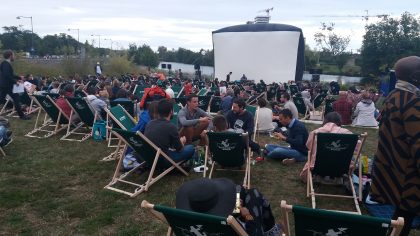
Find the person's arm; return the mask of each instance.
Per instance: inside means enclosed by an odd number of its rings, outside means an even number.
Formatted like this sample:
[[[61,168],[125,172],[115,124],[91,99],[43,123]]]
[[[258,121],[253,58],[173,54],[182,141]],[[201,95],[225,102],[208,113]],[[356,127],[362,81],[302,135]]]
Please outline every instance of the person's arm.
[[[254,118],[251,113],[247,113],[249,114],[246,124],[246,126],[247,126],[245,130],[246,130],[246,133],[247,131],[249,135],[250,135],[254,133]]]
[[[15,84],[19,79],[20,81],[20,77],[15,75],[14,74],[12,66],[6,61],[5,60],[2,64],[2,68],[1,68],[3,80],[8,81],[9,81],[13,84]]]
[[[172,126],[168,126],[171,143],[171,148],[175,149],[178,152],[182,150],[183,149],[183,145],[180,139],[179,134],[176,127],[173,124]]]
[[[306,129],[303,127],[297,127],[297,130],[296,128],[294,138],[288,137],[283,141],[285,141],[291,145],[299,147],[305,147],[306,141],[304,139],[304,130],[302,129]]]
[[[184,126],[188,126],[186,127],[196,125],[199,121],[199,119],[187,120],[186,117],[186,113],[184,109],[183,109],[178,112],[178,119],[181,125]]]

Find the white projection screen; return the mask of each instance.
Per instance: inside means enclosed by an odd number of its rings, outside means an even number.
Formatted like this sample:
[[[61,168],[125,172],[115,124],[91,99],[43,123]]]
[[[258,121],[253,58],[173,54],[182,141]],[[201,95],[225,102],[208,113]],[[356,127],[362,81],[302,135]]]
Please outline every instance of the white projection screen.
[[[238,80],[245,74],[248,79],[258,81],[262,79],[267,83],[278,82],[283,82],[301,80],[300,69],[297,62],[304,59],[299,57],[298,58],[300,42],[302,31],[269,31],[235,32],[221,32],[215,31],[213,34],[214,60],[215,66],[215,78],[219,78],[219,80],[225,80],[227,73],[232,72],[231,81]],[[302,60],[300,64],[304,65]],[[258,27],[253,25],[252,28]]]

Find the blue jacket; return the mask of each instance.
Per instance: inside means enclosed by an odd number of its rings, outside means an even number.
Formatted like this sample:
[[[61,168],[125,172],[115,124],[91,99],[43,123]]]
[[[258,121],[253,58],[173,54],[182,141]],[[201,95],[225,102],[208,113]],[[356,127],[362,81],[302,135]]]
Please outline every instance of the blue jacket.
[[[308,132],[306,128],[303,123],[296,119],[295,120],[295,121],[291,128],[290,126],[288,130],[288,135],[285,141],[290,144],[291,148],[296,150],[303,154],[307,154],[308,150],[306,146],[306,144],[308,137]]]

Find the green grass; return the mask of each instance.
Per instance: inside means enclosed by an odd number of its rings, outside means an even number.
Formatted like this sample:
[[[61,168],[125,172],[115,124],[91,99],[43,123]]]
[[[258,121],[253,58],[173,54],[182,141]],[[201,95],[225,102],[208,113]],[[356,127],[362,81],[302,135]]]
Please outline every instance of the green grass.
[[[134,198],[130,198],[125,195],[103,189],[112,176],[115,166],[115,162],[100,162],[99,160],[114,150],[107,147],[105,142],[96,142],[89,140],[82,143],[65,141],[60,141],[61,134],[47,139],[26,138],[24,134],[31,130],[35,121],[35,117],[30,121],[24,121],[14,118],[10,118],[12,129],[14,133],[14,142],[4,149],[8,156],[0,161],[0,235],[74,235],[165,235],[167,227],[151,216],[140,207],[141,201],[145,199],[151,202],[174,206],[175,194],[178,187],[185,181],[201,177],[201,174],[191,172],[189,177],[174,173],[170,174],[151,187],[149,191]],[[299,164],[289,167],[282,166],[278,161],[267,160],[252,166],[251,185],[260,189],[271,203],[277,221],[280,221],[280,200],[286,200],[290,204],[299,204],[309,207],[310,201],[306,197],[306,185],[300,182],[298,175],[304,164]],[[375,153],[377,141],[377,130],[349,128],[355,132],[360,133],[365,131],[369,133],[367,141],[362,153],[371,156]],[[352,210],[352,200],[335,201],[319,199],[318,204],[319,208],[337,208],[347,210]],[[239,183],[242,177],[242,173],[226,174]],[[260,143],[275,142],[275,140],[260,136]],[[310,131],[318,126],[308,125]],[[215,176],[225,176],[219,172]]]

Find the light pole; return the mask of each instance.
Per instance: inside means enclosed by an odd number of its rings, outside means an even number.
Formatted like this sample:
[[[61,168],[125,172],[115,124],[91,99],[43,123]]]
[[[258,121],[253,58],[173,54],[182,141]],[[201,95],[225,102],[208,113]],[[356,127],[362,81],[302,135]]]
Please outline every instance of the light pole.
[[[29,18],[31,22],[31,48],[30,50],[33,55],[34,50],[33,43],[33,38],[34,34],[33,29],[33,20],[32,16],[17,16],[16,19],[27,18]]]
[[[68,28],[68,31],[75,30],[77,30],[77,35],[78,35],[77,39],[78,43],[77,48],[79,52],[80,43],[79,38],[79,29],[78,28],[76,29]]]
[[[101,35],[97,34],[99,35],[93,34],[90,36],[98,36],[99,40],[99,47],[98,48],[102,47],[100,46],[101,40]]]
[[[111,39],[105,38],[104,40],[112,42],[111,43],[111,52],[113,49],[113,42],[115,42]]]

